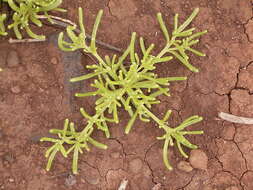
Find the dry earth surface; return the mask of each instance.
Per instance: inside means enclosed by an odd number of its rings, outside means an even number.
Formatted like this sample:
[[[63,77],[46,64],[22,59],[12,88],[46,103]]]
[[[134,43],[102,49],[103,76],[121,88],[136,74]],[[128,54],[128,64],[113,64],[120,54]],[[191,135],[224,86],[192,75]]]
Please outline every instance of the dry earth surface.
[[[124,178],[129,180],[127,190],[163,189],[168,190],[253,190],[253,125],[237,125],[216,119],[220,111],[253,118],[253,27],[252,2],[248,0],[105,0],[81,0],[75,1],[65,0],[63,5],[69,13],[61,15],[72,20],[77,20],[77,9],[80,5],[85,11],[85,25],[90,33],[95,16],[99,9],[104,9],[102,24],[99,30],[99,39],[121,48],[126,48],[132,31],[146,38],[148,43],[155,42],[157,49],[161,48],[164,42],[156,20],[156,12],[162,12],[166,19],[167,23],[171,23],[175,13],[179,13],[181,21],[187,17],[195,7],[200,7],[200,13],[192,25],[201,30],[208,29],[209,33],[201,38],[198,48],[207,54],[205,58],[191,57],[191,62],[201,70],[198,74],[191,73],[178,63],[172,63],[159,65],[157,73],[161,76],[188,76],[188,81],[171,85],[172,97],[161,97],[162,103],[152,110],[161,117],[169,107],[173,112],[173,116],[170,122],[173,127],[188,116],[196,114],[205,117],[204,121],[191,129],[204,130],[205,134],[193,137],[189,137],[192,142],[199,145],[199,151],[186,151],[191,155],[189,160],[183,159],[175,148],[170,150],[170,158],[174,167],[172,172],[167,171],[162,161],[162,144],[156,140],[157,136],[161,135],[161,131],[152,123],[148,124],[137,121],[129,136],[124,135],[124,126],[127,121],[126,114],[121,112],[121,125],[112,127],[112,138],[106,140],[100,132],[94,133],[97,138],[109,146],[107,151],[99,150],[95,148],[81,156],[80,165],[80,174],[75,176],[70,174],[70,159],[66,160],[59,156],[50,172],[45,171],[46,160],[43,155],[49,144],[38,143],[39,137],[45,135],[50,128],[61,128],[66,117],[80,124],[84,123],[77,109],[82,106],[92,113],[94,100],[88,98],[80,100],[73,98],[74,92],[82,90],[88,90],[88,85],[80,84],[73,85],[68,82],[69,78],[88,71],[82,69],[84,65],[92,63],[89,57],[82,55],[78,52],[72,53],[63,53],[57,48],[56,41],[58,30],[48,27],[43,30],[50,37],[48,41],[43,43],[17,44],[8,44],[4,38],[0,40],[0,67],[5,69],[0,75],[0,189],[7,190],[62,190],[71,189],[75,190],[116,189]],[[110,51],[100,50],[105,54]]]

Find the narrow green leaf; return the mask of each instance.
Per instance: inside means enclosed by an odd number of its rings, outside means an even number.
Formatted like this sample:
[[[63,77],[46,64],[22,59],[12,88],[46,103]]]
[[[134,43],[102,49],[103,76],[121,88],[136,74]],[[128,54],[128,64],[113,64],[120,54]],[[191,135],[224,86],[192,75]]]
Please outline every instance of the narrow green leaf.
[[[178,133],[182,134],[180,135],[199,135],[205,133],[202,131],[183,131]]]
[[[179,141],[177,141],[177,145],[179,150],[183,157],[184,156],[186,158],[188,158],[188,156],[183,150],[181,145]]]
[[[178,28],[178,16],[180,15],[176,14],[175,13],[174,20],[174,30],[175,32]]]
[[[44,40],[47,38],[43,35],[38,35],[34,33],[30,30],[29,26],[26,26],[25,29],[27,33],[30,37],[34,38],[35,39]]]
[[[143,55],[145,54],[146,50],[144,41],[143,37],[140,37],[139,41],[140,45]]]
[[[167,62],[173,59],[173,57],[171,56],[168,56],[160,58],[155,58],[154,61],[154,63],[158,63]]]
[[[83,10],[80,6],[78,9],[79,17],[79,26],[80,28],[82,36],[83,34],[84,40],[86,37],[85,28],[83,22],[84,24],[83,19]]]
[[[176,52],[174,51],[170,51],[176,58],[190,70],[194,72],[199,72],[199,70],[189,63],[188,60],[185,59],[180,55]]]
[[[103,10],[101,10],[97,13],[99,14],[97,15],[93,29],[91,40],[91,46],[90,44],[91,50],[91,52],[96,52],[96,37],[99,24],[100,24],[101,18],[103,14]]]
[[[178,28],[177,33],[179,33],[183,31],[192,21],[197,15],[199,11],[199,8],[195,8],[194,10],[187,20]]]
[[[82,108],[80,108],[80,111],[84,118],[89,119],[91,119],[91,117],[88,113],[87,115],[87,111],[86,113],[85,110]]]
[[[172,133],[171,135],[178,141],[185,146],[191,149],[196,149],[197,147],[197,146],[191,143],[183,136],[178,133]]]
[[[188,126],[192,125],[199,122],[203,120],[203,118],[198,116],[193,116],[191,117],[186,120],[181,124],[177,127],[176,128],[177,132],[178,131],[182,130]]]
[[[33,23],[40,27],[42,26],[42,22],[35,16],[37,15],[31,15],[30,18]]]
[[[90,137],[88,138],[88,142],[89,142],[95,146],[101,149],[105,149],[104,150],[108,148],[108,146],[97,141]]]
[[[166,138],[164,143],[163,150],[163,160],[165,165],[168,170],[172,170],[173,169],[169,162],[168,157],[168,150],[169,140],[170,139]]]
[[[70,82],[76,82],[84,80],[95,77],[96,76],[106,72],[107,71],[101,71],[97,72],[91,73],[78,77],[77,77],[70,79]]]
[[[94,96],[98,94],[100,92],[98,91],[92,91],[94,92],[80,93],[76,93],[75,96],[77,97],[81,97]]]
[[[53,159],[54,161],[55,156],[58,151],[57,149],[54,149],[52,153],[50,155],[47,163],[46,170],[49,171],[52,165]]]
[[[73,174],[78,174],[78,157],[79,151],[77,145],[75,145],[73,157],[72,164],[72,170]]]
[[[201,52],[191,48],[187,48],[187,50],[188,50],[199,56],[205,56],[207,55]]]
[[[136,34],[134,31],[132,34],[130,45],[130,59],[132,63],[132,64],[136,62],[135,57],[135,46]]]
[[[196,38],[207,33],[209,31],[205,30],[201,32],[199,32],[194,34],[188,38],[189,41],[194,39],[195,38]]]
[[[168,31],[166,26],[163,20],[162,15],[161,13],[158,13],[157,16],[158,21],[160,25],[160,27],[162,31],[167,42],[168,44],[169,40],[170,40]]]

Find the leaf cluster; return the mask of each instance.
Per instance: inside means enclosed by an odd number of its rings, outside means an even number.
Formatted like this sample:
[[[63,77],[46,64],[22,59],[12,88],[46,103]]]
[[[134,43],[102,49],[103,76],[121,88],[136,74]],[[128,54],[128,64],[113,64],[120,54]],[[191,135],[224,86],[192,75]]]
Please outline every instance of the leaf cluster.
[[[45,39],[45,36],[36,34],[31,30],[30,25],[34,24],[39,27],[42,27],[42,23],[40,19],[40,16],[45,16],[48,20],[48,21],[52,22],[48,13],[50,11],[65,11],[64,9],[58,8],[61,4],[63,0],[1,0],[6,3],[7,3],[9,7],[13,10],[12,19],[12,23],[7,26],[8,29],[13,29],[15,34],[18,39],[22,39],[22,37],[21,30],[25,30],[30,37],[35,39],[39,39],[41,40]],[[5,20],[6,16],[6,14],[2,14],[0,17],[0,35],[7,35],[3,21]]]
[[[164,140],[163,155],[163,159],[166,167],[171,171],[172,168],[168,160],[168,149],[169,145],[173,146],[175,141],[181,154],[186,157],[186,155],[182,148],[182,145],[192,149],[198,148],[191,144],[185,137],[185,135],[194,134],[202,134],[202,131],[183,131],[188,126],[194,124],[202,120],[202,117],[197,116],[193,116],[187,119],[181,124],[175,128],[170,127],[167,122],[171,112],[169,109],[164,118],[160,119],[151,111],[152,105],[160,103],[158,96],[162,95],[170,96],[169,85],[172,82],[186,80],[186,77],[159,77],[155,72],[156,67],[160,63],[172,61],[174,59],[178,60],[191,71],[198,72],[198,69],[189,63],[189,57],[187,53],[190,52],[200,56],[206,55],[191,47],[199,42],[199,37],[208,31],[198,32],[194,33],[195,28],[187,29],[187,28],[200,10],[196,8],[186,21],[180,25],[178,21],[178,14],[174,18],[174,29],[170,35],[161,14],[157,13],[157,18],[166,41],[163,49],[157,54],[153,53],[155,44],[146,45],[144,40],[141,36],[138,40],[135,31],[132,35],[128,46],[121,56],[114,55],[111,57],[107,56],[103,57],[97,52],[96,41],[97,31],[102,17],[103,11],[99,11],[94,25],[90,44],[86,40],[86,36],[83,18],[83,13],[81,8],[79,8],[79,20],[80,34],[75,33],[76,26],[67,26],[66,31],[69,40],[64,40],[64,33],[59,33],[58,44],[63,51],[74,51],[80,49],[86,53],[91,55],[98,61],[95,64],[86,66],[91,72],[85,75],[72,78],[69,82],[78,82],[89,79],[94,79],[91,85],[95,90],[90,92],[81,92],[74,95],[78,97],[96,96],[95,109],[95,114],[92,116],[85,112],[83,108],[80,109],[81,113],[87,120],[87,125],[79,134],[86,133],[83,131],[91,130],[89,137],[95,128],[104,132],[106,137],[110,137],[109,123],[119,123],[120,119],[118,113],[121,108],[128,112],[130,118],[125,128],[125,133],[128,134],[133,126],[137,118],[144,122],[155,121],[158,125],[166,133],[157,139]],[[138,43],[141,50],[141,54],[136,53],[136,45]],[[76,167],[72,166],[72,170],[76,172]],[[73,163],[77,161],[73,156]],[[63,142],[69,144],[67,140]],[[60,130],[54,130],[56,133]]]
[[[45,155],[48,159],[48,164],[47,162],[46,170],[50,170],[53,161],[57,152],[59,152],[65,157],[66,157],[71,153],[73,153],[73,160],[72,165],[74,175],[75,174],[77,174],[78,162],[78,157],[80,153],[82,154],[84,148],[86,151],[90,151],[90,149],[88,145],[88,143],[92,144],[97,147],[103,149],[107,149],[107,146],[103,144],[98,142],[92,138],[90,136],[93,130],[92,126],[88,126],[81,132],[76,132],[73,122],[69,122],[68,118],[65,121],[63,130],[52,129],[50,132],[52,134],[56,134],[58,135],[58,139],[46,137],[41,138],[41,142],[47,141],[53,143],[53,145],[47,150]],[[67,150],[64,146],[65,144],[69,145],[68,149]]]

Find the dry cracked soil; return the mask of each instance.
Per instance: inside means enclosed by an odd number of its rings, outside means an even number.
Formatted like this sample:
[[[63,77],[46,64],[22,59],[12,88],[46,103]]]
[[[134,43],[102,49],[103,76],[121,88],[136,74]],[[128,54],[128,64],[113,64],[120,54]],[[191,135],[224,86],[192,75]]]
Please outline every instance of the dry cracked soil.
[[[94,19],[99,9],[104,9],[104,14],[98,36],[99,39],[124,49],[128,44],[131,32],[135,31],[146,39],[148,43],[155,42],[157,49],[161,48],[164,42],[156,20],[156,12],[162,12],[170,29],[174,13],[179,13],[181,21],[187,17],[195,7],[200,7],[200,13],[191,25],[201,30],[208,29],[209,33],[201,38],[198,49],[206,53],[206,57],[202,58],[191,56],[191,62],[200,69],[199,73],[191,73],[178,63],[162,64],[157,67],[157,73],[161,76],[187,76],[189,80],[171,85],[171,97],[161,97],[162,104],[154,107],[153,112],[162,116],[167,109],[173,109],[171,125],[175,126],[186,117],[196,114],[204,117],[204,121],[192,127],[192,129],[203,130],[205,134],[188,138],[195,144],[199,145],[199,150],[192,152],[185,150],[191,155],[189,159],[184,159],[174,147],[170,151],[170,158],[175,170],[171,172],[166,170],[162,161],[162,144],[155,139],[162,132],[151,123],[147,124],[137,121],[133,129],[129,135],[124,135],[124,127],[113,126],[111,139],[105,139],[99,131],[94,134],[97,138],[109,146],[107,151],[99,150],[95,148],[81,156],[79,165],[80,173],[75,176],[69,173],[71,160],[58,156],[50,173],[45,171],[46,160],[43,155],[49,144],[38,143],[38,139],[47,133],[50,128],[61,128],[64,118],[70,118],[80,124],[84,123],[78,111],[80,106],[84,106],[88,110],[93,111],[93,101],[88,98],[80,100],[73,97],[74,92],[82,90],[89,90],[88,85],[68,83],[69,78],[88,72],[82,67],[93,62],[88,57],[77,52],[71,53],[63,53],[57,47],[56,38],[60,30],[48,27],[37,31],[46,33],[49,37],[46,42],[37,43],[9,44],[5,38],[0,40],[0,65],[4,70],[0,75],[0,190],[64,190],[69,189],[82,190],[116,190],[123,179],[129,180],[126,190],[253,190],[253,126],[233,124],[219,119],[217,114],[221,111],[245,117],[253,117],[253,26],[252,1],[248,0],[94,0],[82,0],[76,1],[64,0],[63,7],[69,11],[61,16],[73,20],[77,20],[77,9],[80,5],[85,11],[85,26],[90,33]],[[126,124],[126,114],[121,112],[122,126]],[[100,50],[104,53],[111,53],[107,50]]]

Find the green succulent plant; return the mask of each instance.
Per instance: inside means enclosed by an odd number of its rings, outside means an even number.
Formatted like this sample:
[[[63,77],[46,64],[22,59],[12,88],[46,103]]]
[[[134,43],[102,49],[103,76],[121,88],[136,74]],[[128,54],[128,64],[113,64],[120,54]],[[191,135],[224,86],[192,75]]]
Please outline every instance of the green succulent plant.
[[[77,34],[74,31],[76,26],[68,26],[65,30],[70,41],[65,41],[63,32],[59,33],[58,44],[63,51],[74,51],[80,49],[96,58],[97,63],[86,67],[92,71],[88,74],[72,78],[69,82],[79,82],[84,80],[94,78],[92,85],[97,90],[90,92],[81,92],[74,95],[78,97],[96,96],[95,109],[95,115],[88,114],[82,107],[80,110],[81,114],[87,119],[87,124],[80,133],[75,131],[73,126],[68,130],[66,122],[63,130],[52,129],[50,132],[58,135],[58,138],[42,138],[41,141],[49,141],[55,144],[47,150],[46,156],[49,157],[47,168],[49,170],[56,152],[61,152],[65,157],[71,152],[73,152],[73,159],[72,170],[74,174],[78,173],[77,168],[78,154],[82,153],[82,149],[90,150],[86,147],[88,142],[100,148],[106,149],[106,145],[99,143],[91,138],[92,132],[96,129],[103,131],[106,137],[110,138],[110,128],[109,123],[119,123],[120,119],[118,115],[119,108],[124,108],[128,113],[130,118],[125,128],[125,133],[128,134],[131,130],[137,117],[144,122],[155,121],[159,127],[164,130],[164,135],[156,138],[160,140],[164,140],[163,153],[163,161],[168,170],[173,170],[168,159],[168,148],[176,143],[181,154],[185,157],[188,157],[181,146],[196,150],[197,146],[190,143],[185,137],[185,135],[196,134],[202,134],[204,131],[188,131],[184,129],[188,126],[200,122],[203,117],[195,116],[190,117],[177,127],[169,127],[168,120],[172,110],[168,110],[163,119],[159,119],[155,114],[151,112],[152,105],[161,103],[157,98],[160,95],[170,96],[168,85],[172,82],[186,80],[186,77],[160,77],[154,72],[159,63],[168,62],[174,59],[179,60],[185,67],[194,72],[200,71],[189,62],[188,51],[202,57],[206,55],[191,47],[199,42],[199,37],[208,31],[198,32],[194,33],[195,28],[186,29],[198,13],[199,9],[195,9],[186,21],[180,25],[178,22],[178,13],[174,18],[174,29],[170,35],[160,12],[156,15],[166,41],[163,49],[157,54],[153,54],[154,44],[146,46],[143,38],[139,37],[139,45],[141,49],[141,54],[136,53],[136,48],[137,37],[136,32],[132,33],[131,39],[129,45],[122,55],[118,57],[117,55],[101,57],[97,50],[96,43],[96,36],[103,12],[102,10],[99,11],[94,25],[90,44],[87,43],[85,29],[83,22],[83,13],[81,8],[79,8],[79,25],[81,33]],[[65,144],[72,146],[67,152],[64,148]],[[128,63],[127,59],[130,59],[130,64]]]
[[[48,13],[50,11],[65,11],[64,9],[58,8],[61,4],[63,0],[1,0],[4,2],[8,3],[9,6],[13,11],[14,12],[12,16],[12,22],[9,26],[8,24],[8,29],[13,29],[17,38],[22,40],[22,37],[21,30],[25,30],[30,37],[33,38],[42,40],[45,39],[45,36],[36,34],[32,31],[30,27],[32,23],[39,27],[43,26],[40,20],[40,16],[42,15],[47,16],[48,20],[52,22]],[[6,15],[3,15],[0,19],[0,35],[7,35],[6,31],[5,33],[5,28],[2,20],[6,19]]]

